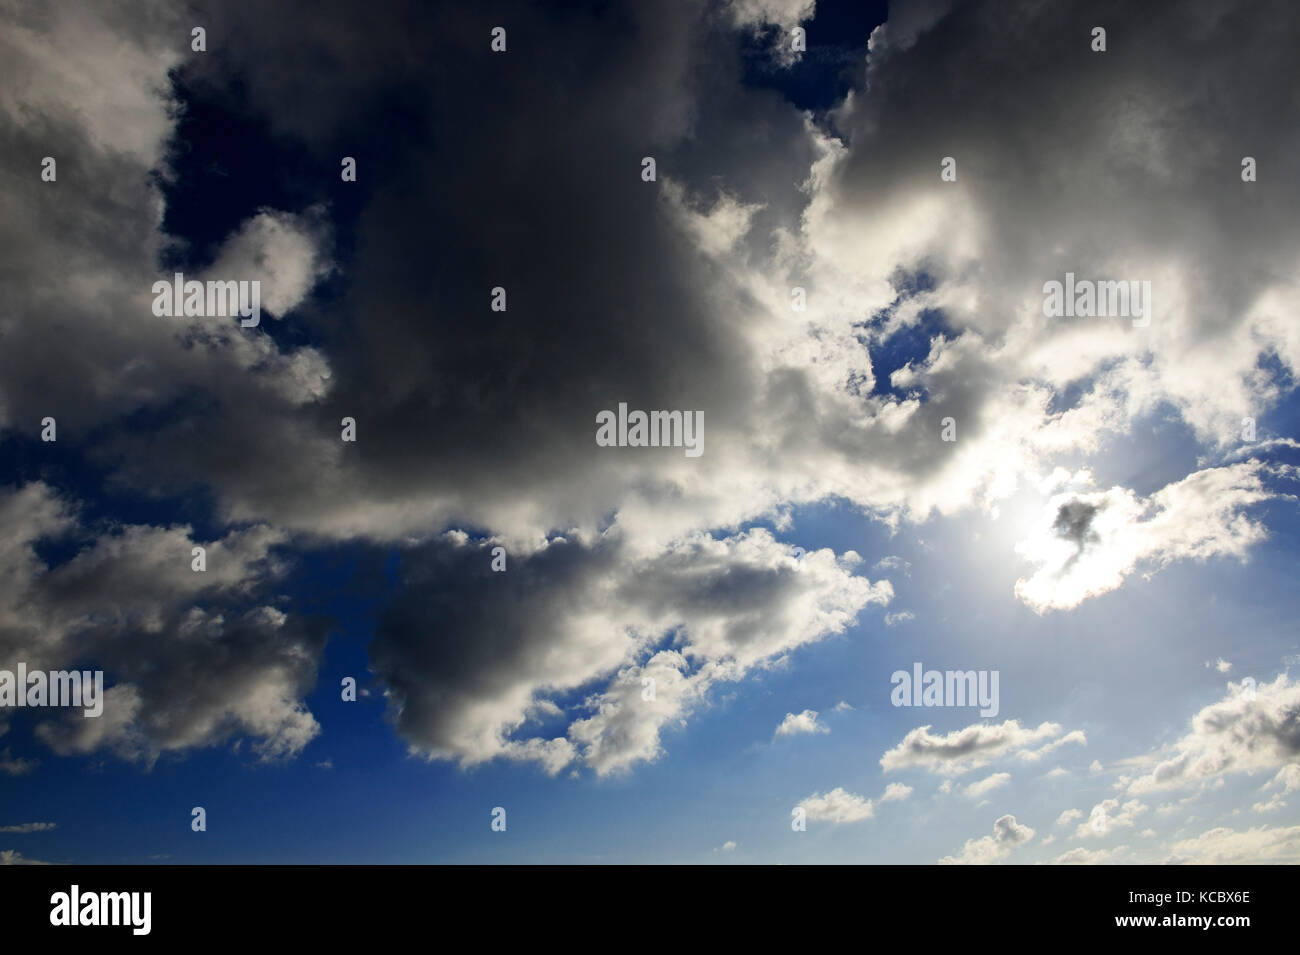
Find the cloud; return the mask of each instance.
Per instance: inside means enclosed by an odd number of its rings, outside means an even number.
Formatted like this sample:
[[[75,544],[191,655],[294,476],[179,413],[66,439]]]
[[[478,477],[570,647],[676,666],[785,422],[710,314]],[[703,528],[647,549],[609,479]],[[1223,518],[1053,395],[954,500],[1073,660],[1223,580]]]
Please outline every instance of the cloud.
[[[25,834],[51,830],[57,828],[57,824],[49,822],[34,822],[8,826],[0,826],[0,833],[21,834]]]
[[[887,627],[892,627],[900,623],[907,622],[915,619],[915,615],[912,611],[888,612],[884,617],[884,621]]]
[[[947,856],[940,859],[938,864],[989,864],[997,862],[1009,855],[1015,848],[1030,841],[1035,834],[1035,830],[1028,826],[1019,824],[1013,815],[1008,814],[1000,817],[995,821],[992,834],[981,838],[968,840],[959,854],[955,856]]]
[[[831,634],[843,632],[867,606],[885,604],[893,595],[887,581],[875,583],[851,573],[855,561],[822,551],[807,555],[796,571],[785,548],[763,529],[723,538],[695,534],[662,554],[642,555],[612,533],[590,543],[558,537],[532,553],[511,557],[506,573],[492,573],[486,548],[456,535],[407,552],[396,597],[383,612],[371,650],[372,670],[389,685],[389,712],[416,752],[473,764],[496,757],[539,760],[552,773],[578,759],[602,776],[660,756],[662,728],[688,718],[716,684],[733,682]],[[596,683],[563,736],[518,738],[536,701]],[[433,629],[441,635],[436,643],[422,637]]]
[[[874,807],[872,801],[846,791],[840,786],[824,794],[815,793],[801,800],[799,804],[804,810],[808,819],[814,821],[825,821],[836,825],[857,822],[872,818],[874,814]]]
[[[24,659],[31,668],[50,669],[92,665],[107,671],[104,713],[94,720],[77,713],[52,716],[36,724],[35,736],[61,755],[111,748],[124,758],[151,762],[162,752],[218,743],[235,735],[249,735],[259,757],[274,758],[298,753],[320,728],[300,700],[315,680],[314,660],[325,637],[320,624],[291,618],[273,606],[275,584],[287,567],[274,550],[285,538],[267,527],[247,527],[206,543],[208,570],[192,570],[192,549],[198,542],[186,526],[119,525],[103,533],[80,524],[75,508],[42,483],[32,483],[15,490],[0,490],[0,515],[13,530],[0,554],[0,650],[7,659]],[[58,535],[83,535],[88,542],[69,561],[50,567],[37,556],[36,541]],[[6,761],[5,771],[16,774],[30,769],[25,760]]]
[[[1036,758],[1041,751],[1034,751],[1035,744],[1061,736],[1064,728],[1057,723],[1045,722],[1033,729],[1023,728],[1014,718],[1001,724],[979,723],[942,735],[933,734],[929,725],[910,730],[899,743],[882,756],[880,763],[885,772],[917,767],[940,773],[958,774],[985,766],[995,759],[1014,754],[1031,759]]]
[[[738,847],[738,843],[729,839],[720,846],[714,849],[715,852],[722,852],[727,853],[734,852]]]
[[[1086,734],[1081,730],[1073,730],[1059,738],[1036,749],[1024,749],[1016,755],[1024,762],[1037,762],[1064,746],[1074,744],[1087,745]]]
[[[11,776],[21,776],[30,774],[39,765],[39,761],[12,756],[11,751],[7,746],[0,755],[0,771]]]
[[[1133,799],[1122,803],[1117,799],[1111,798],[1094,805],[1088,815],[1088,821],[1080,824],[1074,832],[1074,838],[1081,839],[1104,836],[1119,828],[1131,828],[1135,826],[1137,818],[1150,808],[1139,800]]]
[[[1251,810],[1258,813],[1271,812],[1279,810],[1287,806],[1287,802],[1283,797],[1281,793],[1276,793],[1271,796],[1269,800],[1257,802],[1252,805]]]
[[[1300,790],[1300,763],[1289,763],[1281,768],[1273,779],[1264,787],[1282,786],[1284,792],[1290,792],[1294,790]]]
[[[815,12],[816,0],[727,0],[726,6],[734,23],[756,34],[768,27],[776,27],[772,38],[770,50],[773,61],[784,67],[789,67],[800,59],[804,53],[793,49],[790,31],[803,22],[812,18]]]
[[[977,481],[993,487],[1021,461],[1070,445],[1091,451],[1102,434],[1126,428],[1164,402],[1206,442],[1224,445],[1235,438],[1242,417],[1273,401],[1285,383],[1255,366],[1260,355],[1276,349],[1289,369],[1300,360],[1300,336],[1281,320],[1298,291],[1284,278],[1300,256],[1300,236],[1280,215],[1245,213],[1238,196],[1216,189],[1229,165],[1237,168],[1241,142],[1273,142],[1291,156],[1268,129],[1271,109],[1287,109],[1292,93],[1281,88],[1243,112],[1195,85],[1194,72],[1207,70],[1233,89],[1265,84],[1284,60],[1260,23],[1249,29],[1267,51],[1258,61],[1236,43],[1191,66],[1188,54],[1224,11],[1188,12],[1173,19],[1135,13],[1124,17],[1123,33],[1134,45],[1107,51],[1105,71],[1079,36],[1075,4],[1021,5],[1015,31],[987,6],[917,4],[897,11],[872,37],[865,95],[852,96],[835,117],[843,139],[827,140],[824,164],[815,174],[805,234],[816,255],[819,296],[846,305],[887,284],[889,268],[924,269],[934,285],[922,304],[943,309],[947,327],[927,358],[894,379],[954,411],[973,441],[951,459],[949,492],[921,484],[916,497],[949,507]],[[1080,275],[1151,280],[1156,314],[1146,329],[1116,320],[1044,319],[1041,286],[1069,270]],[[1094,145],[1085,155],[1069,149],[1070,136],[1049,134],[1031,151],[1010,130],[1052,130],[1061,124]],[[1018,439],[1000,428],[1006,397],[1019,387],[1030,410]],[[958,182],[944,184],[937,175],[940,156],[957,156]],[[1024,97],[1025,83],[1045,75],[1059,78],[1041,98]],[[1039,404],[1040,396],[1059,393],[1067,381],[1079,386],[1078,396],[1061,404]],[[964,87],[979,62],[985,65],[977,97]],[[1276,182],[1274,195],[1294,195],[1295,181]],[[995,442],[1003,448],[1003,468],[988,454]],[[1177,119],[1159,124],[1152,117],[1170,117],[1169,103],[1178,103]],[[1276,15],[1292,25],[1296,12],[1279,8]],[[1198,230],[1197,221],[1215,221],[1211,235]],[[945,409],[931,407],[935,423]]]
[[[1121,861],[1118,857],[1127,851],[1128,847],[1123,845],[1105,849],[1088,849],[1084,847],[1076,847],[1054,858],[1050,864],[1057,865],[1084,865],[1117,864]]]
[[[1192,717],[1190,731],[1175,743],[1149,758],[1155,765],[1150,771],[1135,778],[1122,777],[1127,792],[1134,795],[1176,788],[1213,780],[1228,774],[1264,770],[1286,773],[1300,761],[1300,687],[1283,671],[1271,683],[1260,683],[1252,689],[1246,682],[1230,683],[1225,698],[1203,708]]]
[[[1292,864],[1300,860],[1300,826],[1277,828],[1262,826],[1240,832],[1226,827],[1212,829],[1196,837],[1176,842],[1166,863],[1173,864],[1236,865],[1272,864]]]
[[[1197,472],[1156,492],[1145,500],[1122,488],[1086,494],[1070,492],[1054,496],[1036,534],[1017,545],[1017,552],[1039,567],[1031,577],[1017,580],[1016,595],[1038,613],[1075,607],[1085,600],[1116,589],[1140,566],[1154,570],[1180,559],[1232,556],[1244,560],[1250,547],[1264,538],[1264,526],[1245,517],[1243,510],[1272,496],[1262,485],[1260,462],[1250,462]]]
[[[775,732],[775,736],[787,736],[801,734],[829,733],[829,728],[818,722],[818,712],[807,709],[798,714],[788,713]]]
[[[914,791],[912,787],[899,783],[889,783],[879,801],[883,803],[906,800]]]
[[[17,865],[49,865],[50,863],[37,860],[26,857],[16,850],[0,850],[0,866]]]
[[[272,209],[263,209],[240,225],[224,242],[204,279],[260,281],[260,306],[276,316],[283,316],[298,306],[317,283],[335,268],[323,251],[330,241],[324,206],[316,206],[299,215]]]
[[[1058,826],[1067,824],[1075,819],[1081,818],[1083,814],[1081,810],[1072,808],[1064,811],[1058,817],[1055,823]]]
[[[981,798],[996,789],[1004,785],[1010,781],[1011,777],[1009,773],[1002,772],[992,774],[984,779],[970,784],[963,788],[962,793],[968,797],[975,799]]]
[[[742,25],[775,25],[787,29],[813,17],[816,7],[816,0],[728,0],[727,7],[735,22]]]

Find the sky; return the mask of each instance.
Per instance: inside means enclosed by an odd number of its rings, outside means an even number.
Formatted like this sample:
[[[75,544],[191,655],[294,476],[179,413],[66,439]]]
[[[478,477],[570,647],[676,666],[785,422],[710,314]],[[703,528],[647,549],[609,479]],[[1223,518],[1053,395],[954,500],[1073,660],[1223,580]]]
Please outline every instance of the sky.
[[[1293,863],[1300,860],[1300,637],[1297,633],[1300,318],[1300,76],[1292,66],[1300,12],[1293,4],[759,0],[450,4],[279,0],[259,5],[0,2],[0,529],[0,671],[103,671],[103,712],[0,705],[0,863],[804,863],[977,864]],[[258,282],[258,314],[160,314],[154,282]],[[696,428],[653,447],[601,438],[602,413],[676,411]],[[1048,307],[1052,283],[1126,283],[1115,315],[1079,299],[1065,316]],[[974,706],[947,673],[994,692]]]

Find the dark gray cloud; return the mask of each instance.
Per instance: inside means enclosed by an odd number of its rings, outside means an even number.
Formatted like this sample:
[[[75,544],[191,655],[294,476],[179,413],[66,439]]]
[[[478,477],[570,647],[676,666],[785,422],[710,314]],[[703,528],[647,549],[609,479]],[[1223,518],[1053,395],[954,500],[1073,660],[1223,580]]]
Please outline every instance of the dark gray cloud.
[[[316,665],[327,634],[326,622],[298,613],[291,616],[280,610],[277,586],[288,567],[273,551],[285,537],[265,527],[251,527],[205,543],[207,570],[192,570],[194,540],[188,527],[124,526],[92,534],[93,542],[67,562],[51,568],[37,553],[36,542],[88,529],[80,528],[76,514],[44,485],[34,483],[14,492],[0,492],[0,511],[9,541],[0,556],[0,659],[8,669],[23,661],[31,670],[86,666],[104,670],[106,690],[101,715],[88,719],[79,711],[41,713],[35,734],[57,752],[67,754],[109,747],[123,757],[150,763],[162,753],[247,735],[258,755],[268,758],[297,754],[320,729],[301,700],[315,683]],[[35,767],[6,757],[2,769],[17,776]]]
[[[405,552],[399,594],[382,613],[370,651],[371,669],[389,690],[391,710],[404,737],[420,752],[474,763],[499,755],[539,759],[554,772],[576,758],[604,773],[658,754],[658,726],[688,714],[717,682],[733,680],[829,633],[841,632],[866,605],[887,603],[893,594],[888,582],[869,583],[825,551],[806,556],[798,566],[770,534],[760,531],[732,538],[695,537],[666,553],[640,557],[615,535],[588,543],[557,538],[533,554],[506,557],[505,571],[492,571],[491,547],[454,534]],[[588,696],[579,710],[593,713],[546,738],[528,721],[562,714],[555,704],[578,691]],[[657,682],[653,701],[642,697],[643,677]]]
[[[1079,500],[1073,500],[1062,503],[1059,507],[1052,528],[1055,533],[1075,545],[1076,553],[1070,560],[1075,561],[1089,542],[1099,540],[1098,534],[1092,530],[1093,520],[1100,509],[1101,505]]]

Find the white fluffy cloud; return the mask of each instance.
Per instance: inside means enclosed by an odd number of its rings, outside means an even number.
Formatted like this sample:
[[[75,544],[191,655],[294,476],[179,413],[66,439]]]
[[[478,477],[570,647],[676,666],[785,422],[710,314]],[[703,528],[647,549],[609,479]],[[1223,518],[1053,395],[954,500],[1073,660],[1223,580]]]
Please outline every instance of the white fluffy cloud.
[[[962,791],[965,796],[975,799],[981,798],[991,792],[1007,784],[1011,779],[1011,774],[1004,772],[994,773],[983,779],[965,786]]]
[[[788,713],[775,731],[775,736],[787,736],[801,734],[829,733],[829,728],[824,724],[818,722],[818,712],[810,709],[805,709],[800,714]]]
[[[990,864],[1002,860],[1016,848],[1030,841],[1035,836],[1035,830],[1028,826],[1019,824],[1014,815],[1007,814],[1002,816],[995,821],[992,834],[978,839],[971,839],[966,842],[961,852],[954,856],[947,856],[940,859],[938,864]]]
[[[913,788],[904,784],[894,782],[887,785],[885,791],[879,801],[883,803],[906,800],[914,792]]]
[[[1076,828],[1074,838],[1080,839],[1104,837],[1116,829],[1134,827],[1139,816],[1150,808],[1139,800],[1132,799],[1122,803],[1117,799],[1111,798],[1094,805],[1088,814],[1088,819]]]
[[[1051,498],[1032,537],[1017,545],[1017,553],[1038,567],[1030,577],[1017,580],[1015,594],[1036,612],[1072,608],[1089,598],[1117,589],[1139,566],[1153,571],[1176,560],[1229,556],[1244,560],[1250,548],[1265,536],[1264,526],[1246,517],[1245,509],[1272,496],[1263,486],[1259,461],[1199,471],[1142,499],[1126,488],[1087,492],[1064,492]]]
[[[1058,865],[1084,865],[1117,864],[1121,862],[1123,856],[1128,850],[1127,846],[1122,845],[1111,848],[1099,849],[1090,849],[1083,847],[1077,847],[1067,851],[1053,859],[1051,864]]]
[[[1243,831],[1222,827],[1212,829],[1196,837],[1176,842],[1167,862],[1174,864],[1238,865],[1275,864],[1293,864],[1300,861],[1300,826],[1277,828],[1262,826]]]
[[[799,804],[805,811],[807,818],[812,821],[825,821],[834,824],[840,824],[857,822],[872,818],[874,814],[874,807],[871,800],[849,792],[839,786],[825,794],[815,793],[801,800]]]
[[[933,734],[929,725],[910,730],[900,742],[881,757],[880,764],[886,772],[912,768],[922,768],[936,773],[958,774],[985,766],[993,760],[1011,755],[1034,759],[1046,748],[1037,745],[1062,736],[1063,728],[1060,724],[1045,722],[1032,729],[1023,727],[1014,719],[999,724],[979,723],[943,735]],[[1074,731],[1067,736],[1077,738]]]
[[[1278,779],[1291,788],[1300,764],[1300,683],[1295,683],[1285,671],[1266,684],[1230,683],[1225,698],[1200,710],[1191,720],[1191,730],[1173,744],[1147,758],[1153,768],[1139,776],[1120,778],[1128,793],[1135,795],[1208,782],[1228,774],[1263,770],[1278,772]]]
[[[1059,826],[1067,824],[1075,819],[1081,818],[1083,814],[1081,810],[1073,808],[1063,811],[1058,817],[1055,824]]]
[[[327,276],[333,267],[324,252],[329,237],[323,208],[317,207],[298,215],[265,208],[243,223],[236,232],[227,238],[203,279],[260,281],[261,306],[276,316],[283,316],[298,306],[318,281]]]

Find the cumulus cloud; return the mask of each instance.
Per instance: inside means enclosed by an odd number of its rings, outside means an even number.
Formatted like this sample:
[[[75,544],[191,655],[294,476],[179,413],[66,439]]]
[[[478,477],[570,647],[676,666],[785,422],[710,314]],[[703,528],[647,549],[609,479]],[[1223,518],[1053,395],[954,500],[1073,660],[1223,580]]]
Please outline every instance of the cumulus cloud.
[[[1261,482],[1261,463],[1251,462],[1199,471],[1142,499],[1127,489],[1117,488],[1084,494],[1070,491],[1053,497],[1035,535],[1017,545],[1017,553],[1038,566],[1033,574],[1016,582],[1016,595],[1038,613],[1076,607],[1085,600],[1119,588],[1128,575],[1142,566],[1153,570],[1177,560],[1229,556],[1244,560],[1251,546],[1264,538],[1264,526],[1244,515],[1244,508],[1272,497]]]
[[[883,803],[906,800],[914,791],[912,787],[899,783],[889,783],[879,801]]]
[[[1266,801],[1255,802],[1251,807],[1252,812],[1263,813],[1276,811],[1287,807],[1287,802],[1280,793],[1275,793]]]
[[[808,819],[828,821],[835,824],[857,822],[874,817],[877,802],[881,804],[906,801],[914,791],[912,787],[897,783],[890,783],[876,801],[851,793],[839,786],[825,794],[815,793],[802,800],[799,805],[804,809]]]
[[[1013,815],[1008,814],[1000,817],[995,821],[992,834],[981,838],[968,840],[958,855],[941,857],[938,864],[992,864],[1004,859],[1017,847],[1026,843],[1034,837],[1036,831],[1028,826],[1019,824]]]
[[[1058,817],[1055,824],[1059,826],[1067,824],[1075,819],[1081,818],[1083,814],[1081,810],[1072,808],[1064,811]]]
[[[942,735],[932,733],[930,725],[919,727],[907,733],[901,741],[881,757],[880,764],[886,772],[912,768],[922,768],[936,773],[958,774],[985,766],[991,761],[1010,755],[1031,759],[1037,758],[1042,751],[1037,744],[1061,737],[1064,730],[1060,724],[1045,722],[1034,728],[1024,728],[1014,718],[1001,724],[979,723]]]
[[[839,786],[825,794],[815,793],[801,800],[799,804],[804,810],[808,819],[814,821],[825,821],[834,824],[840,824],[857,822],[872,818],[874,814],[874,807],[871,800],[849,792]]]
[[[697,535],[656,556],[639,557],[611,534],[589,544],[557,537],[532,554],[514,558],[506,573],[492,573],[485,547],[454,535],[407,554],[399,595],[383,614],[371,652],[373,670],[389,684],[392,716],[417,751],[473,764],[495,757],[539,759],[553,773],[577,759],[604,775],[659,756],[662,727],[687,718],[716,684],[735,681],[831,634],[843,632],[864,608],[889,602],[893,588],[852,574],[854,560],[836,559],[828,550],[809,554],[795,570],[783,545],[762,529],[726,538]],[[518,739],[535,702],[594,682],[600,685],[582,705],[591,714],[572,720],[564,737]],[[435,627],[440,636],[436,643],[421,636]]]
[[[78,712],[41,720],[35,735],[59,754],[83,753],[107,746],[126,758],[153,761],[161,752],[217,743],[238,734],[253,738],[255,751],[265,759],[296,754],[317,734],[319,726],[300,700],[315,679],[315,659],[325,636],[321,625],[289,617],[274,606],[274,584],[287,568],[274,550],[284,536],[260,525],[205,542],[207,571],[193,571],[191,528],[122,525],[103,533],[81,525],[75,506],[58,497],[47,485],[37,482],[0,493],[0,513],[12,531],[0,553],[0,648],[4,657],[43,669],[91,666],[107,671],[103,716],[85,720]],[[36,542],[55,535],[84,536],[87,542],[70,560],[50,567],[37,555]],[[12,773],[26,770],[19,760],[5,768]]]
[[[26,857],[16,850],[0,850],[0,866],[15,865],[49,865],[50,863]]]
[[[1170,856],[1166,861],[1170,864],[1238,865],[1271,864],[1293,864],[1300,860],[1300,826],[1276,828],[1261,826],[1242,831],[1221,827],[1209,830],[1196,837],[1175,843]]]
[[[946,325],[927,358],[894,382],[927,394],[935,423],[946,405],[978,440],[950,460],[951,488],[918,487],[917,499],[945,507],[980,483],[994,489],[1021,461],[1069,445],[1091,450],[1098,438],[1166,402],[1208,443],[1233,441],[1243,416],[1274,401],[1280,381],[1256,368],[1258,356],[1274,350],[1294,370],[1300,336],[1281,319],[1297,291],[1287,279],[1300,251],[1300,237],[1289,223],[1217,187],[1238,166],[1242,141],[1272,141],[1268,116],[1290,100],[1284,88],[1242,110],[1197,87],[1191,71],[1221,72],[1226,83],[1268,83],[1282,56],[1264,35],[1280,23],[1258,21],[1251,28],[1269,52],[1254,60],[1243,43],[1225,44],[1193,68],[1185,54],[1225,11],[1201,10],[1177,17],[1135,17],[1122,28],[1134,45],[1109,51],[1105,71],[1096,71],[1072,5],[1022,5],[1014,31],[999,10],[982,5],[901,4],[872,39],[867,95],[855,96],[840,111],[843,140],[828,140],[806,223],[806,235],[817,256],[819,293],[845,305],[875,292],[888,305],[888,268],[907,262],[935,278],[924,305],[943,309]],[[1081,276],[1151,280],[1156,314],[1146,329],[1115,320],[1044,319],[1042,286],[1069,270]],[[1055,120],[1096,146],[1083,155],[1070,147],[1072,136],[1040,135]],[[975,96],[966,83],[977,62],[998,65]],[[1043,74],[1062,78],[1040,97],[1024,97],[1025,85]],[[939,181],[939,156],[957,156],[957,183]],[[1081,386],[1077,398],[1060,404],[1041,401],[1071,381]],[[1004,414],[1028,428],[1018,438],[1000,428]],[[1169,102],[1181,104],[1174,122],[1154,122]],[[1006,130],[1036,129],[1032,150]],[[1030,412],[1019,414],[1005,400],[1019,391]],[[1211,208],[1212,234],[1194,224]],[[1291,194],[1295,181],[1277,182],[1277,192]],[[1276,10],[1289,24],[1296,11]],[[988,373],[994,355],[1002,373]],[[989,454],[997,443],[1002,465]],[[879,228],[856,228],[865,219]]]
[[[260,305],[275,316],[283,316],[299,305],[314,286],[331,271],[332,265],[324,252],[329,240],[324,207],[317,206],[298,214],[263,208],[246,221],[224,242],[203,279],[260,281]]]
[[[1286,781],[1288,791],[1297,779],[1295,766],[1300,765],[1300,686],[1284,672],[1268,683],[1230,683],[1225,698],[1202,709],[1192,717],[1190,731],[1170,746],[1148,758],[1154,764],[1148,773],[1120,779],[1129,793],[1135,795],[1213,781],[1228,774],[1262,770],[1279,772],[1278,779]]]
[[[735,22],[744,25],[772,24],[788,29],[813,16],[816,6],[816,0],[728,0],[728,8]]]
[[[1077,847],[1062,854],[1053,859],[1051,865],[1084,865],[1117,864],[1123,861],[1122,857],[1129,847],[1121,845],[1112,848],[1102,849],[1090,849],[1083,847]]]
[[[1060,737],[1035,749],[1026,749],[1017,753],[1018,758],[1026,762],[1035,763],[1064,746],[1074,744],[1087,745],[1086,734],[1081,730],[1073,730]]]
[[[788,713],[775,732],[775,736],[784,736],[804,734],[828,733],[830,729],[818,721],[818,715],[817,711],[806,709],[798,714]]]
[[[770,50],[773,61],[782,66],[789,67],[801,58],[802,52],[794,49],[791,31],[813,16],[816,8],[816,0],[727,0],[727,8],[734,23],[756,34],[770,27],[775,28],[771,35]]]
[[[962,793],[968,797],[978,799],[1009,782],[1011,778],[1011,774],[1004,772],[992,774],[982,780],[969,784],[963,788]]]
[[[1283,786],[1283,791],[1288,793],[1295,790],[1300,790],[1300,763],[1288,763],[1279,770],[1277,774],[1264,788],[1270,788],[1274,786]]]
[[[1080,824],[1074,832],[1074,838],[1081,839],[1106,836],[1116,829],[1134,827],[1139,816],[1150,808],[1139,800],[1132,799],[1122,803],[1117,799],[1111,798],[1094,805],[1088,814],[1088,821]],[[1063,819],[1057,819],[1059,824]]]

